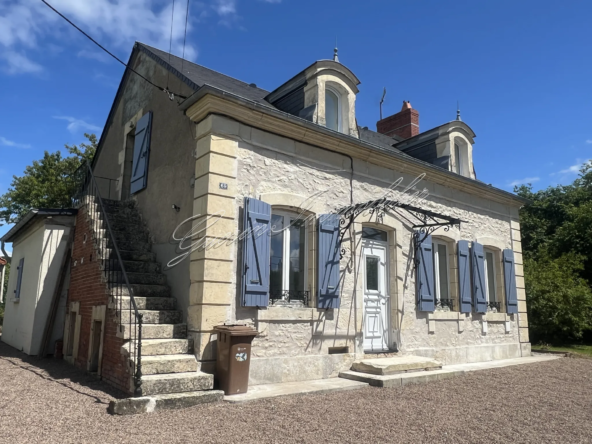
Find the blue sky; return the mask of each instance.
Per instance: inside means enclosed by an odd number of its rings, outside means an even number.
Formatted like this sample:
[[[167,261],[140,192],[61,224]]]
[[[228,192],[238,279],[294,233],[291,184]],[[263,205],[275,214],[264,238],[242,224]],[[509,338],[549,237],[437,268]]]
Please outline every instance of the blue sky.
[[[188,59],[271,91],[317,59],[330,58],[337,38],[340,60],[362,80],[356,106],[359,125],[375,128],[379,112],[378,103],[384,86],[388,91],[384,109],[385,116],[399,111],[403,100],[409,100],[420,113],[420,129],[426,130],[455,118],[457,100],[461,108],[463,120],[475,130],[474,162],[479,179],[510,191],[516,183],[532,182],[536,189],[573,180],[581,163],[592,157],[592,33],[589,21],[592,14],[592,1],[445,1],[257,0],[190,0],[189,23],[185,53]],[[7,190],[13,174],[20,175],[31,161],[42,157],[44,150],[54,151],[84,141],[83,132],[101,132],[124,69],[37,0],[0,0],[0,80],[2,84],[0,119],[0,194]],[[136,39],[168,51],[173,0],[49,0],[52,4],[125,61]],[[183,48],[186,0],[175,0],[172,51],[180,56]],[[0,227],[0,236],[8,228]]]

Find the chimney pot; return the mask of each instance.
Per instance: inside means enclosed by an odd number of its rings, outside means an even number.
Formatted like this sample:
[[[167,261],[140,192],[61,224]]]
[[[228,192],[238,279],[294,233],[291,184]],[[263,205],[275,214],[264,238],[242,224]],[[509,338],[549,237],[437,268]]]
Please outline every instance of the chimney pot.
[[[398,136],[407,139],[419,134],[419,112],[413,109],[409,101],[403,101],[403,105],[401,111],[391,116],[385,118],[377,122],[377,131],[388,136]]]

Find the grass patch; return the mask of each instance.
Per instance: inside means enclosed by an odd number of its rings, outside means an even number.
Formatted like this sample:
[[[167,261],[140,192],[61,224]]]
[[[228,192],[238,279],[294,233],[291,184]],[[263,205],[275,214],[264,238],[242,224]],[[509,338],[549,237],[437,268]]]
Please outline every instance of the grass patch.
[[[540,345],[535,346],[531,346],[533,351],[542,350],[548,350],[553,351],[575,353],[580,354],[592,357],[592,345],[571,345],[555,347],[556,346]]]

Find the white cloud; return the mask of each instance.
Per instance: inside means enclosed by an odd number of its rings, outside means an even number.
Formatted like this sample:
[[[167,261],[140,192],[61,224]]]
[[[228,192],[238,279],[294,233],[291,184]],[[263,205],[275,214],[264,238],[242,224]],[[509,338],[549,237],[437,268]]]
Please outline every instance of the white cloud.
[[[82,130],[87,130],[95,132],[101,132],[102,128],[95,125],[90,124],[80,119],[77,119],[73,117],[67,116],[52,116],[56,119],[68,121],[67,129],[73,134],[77,133]]]
[[[2,69],[9,74],[28,73],[37,73],[43,70],[42,66],[31,60],[24,54],[15,51],[7,50],[0,53],[0,59],[4,61],[4,65]]]
[[[579,173],[583,165],[591,160],[591,159],[586,160],[582,161],[581,159],[577,159],[575,164],[559,171],[554,173],[551,173],[550,176],[553,176],[561,174],[564,175],[570,175]]]
[[[526,177],[528,178],[514,180],[508,184],[508,186],[513,187],[519,185],[533,183],[538,181],[541,179],[538,177]]]
[[[587,141],[586,139],[586,144],[592,144],[592,139],[588,139]]]
[[[27,144],[23,144],[19,143],[9,140],[4,137],[0,136],[0,144],[1,146],[5,146],[17,148],[30,148],[31,146]]]

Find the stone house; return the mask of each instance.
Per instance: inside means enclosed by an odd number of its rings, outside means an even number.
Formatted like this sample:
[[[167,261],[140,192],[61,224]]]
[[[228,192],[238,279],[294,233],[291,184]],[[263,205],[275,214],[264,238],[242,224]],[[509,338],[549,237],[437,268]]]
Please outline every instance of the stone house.
[[[250,385],[335,377],[364,354],[389,352],[433,358],[447,365],[530,355],[518,213],[525,200],[477,180],[473,163],[474,131],[460,118],[420,133],[418,111],[405,101],[401,111],[377,122],[377,132],[358,125],[355,106],[360,80],[336,58],[316,62],[270,92],[139,43],[135,45],[125,72],[107,120],[92,167],[91,191],[79,199],[64,340],[66,358],[128,392],[147,395],[211,389],[216,353],[215,325],[236,323],[252,325],[259,333],[252,345]],[[142,319],[142,339],[138,338],[140,315]]]

